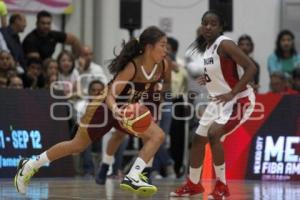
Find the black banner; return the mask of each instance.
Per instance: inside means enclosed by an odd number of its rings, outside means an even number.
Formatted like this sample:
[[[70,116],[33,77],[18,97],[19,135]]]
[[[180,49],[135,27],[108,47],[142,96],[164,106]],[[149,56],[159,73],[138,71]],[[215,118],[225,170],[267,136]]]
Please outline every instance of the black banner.
[[[0,92],[0,172],[0,177],[12,177],[15,175],[18,162],[21,157],[28,157],[33,158],[58,142],[70,139],[69,130],[67,121],[59,121],[52,119],[50,112],[52,105],[54,116],[65,117],[68,115],[68,107],[63,105],[53,107],[54,104],[60,102],[50,97],[49,91],[45,90],[13,90],[1,89]],[[42,167],[37,175],[42,177],[65,176],[71,176],[74,174],[73,165],[71,157],[66,157],[50,164],[50,166]]]

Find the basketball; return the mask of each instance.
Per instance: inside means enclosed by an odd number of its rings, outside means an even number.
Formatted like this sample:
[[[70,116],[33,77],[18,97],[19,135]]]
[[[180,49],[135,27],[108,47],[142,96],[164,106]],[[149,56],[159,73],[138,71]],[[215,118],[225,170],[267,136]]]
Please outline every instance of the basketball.
[[[133,103],[135,104],[130,104],[124,107],[124,119],[120,122],[121,126],[127,130],[135,135],[137,135],[141,134],[146,131],[149,127],[152,121],[152,117],[151,113],[147,107],[138,103]]]

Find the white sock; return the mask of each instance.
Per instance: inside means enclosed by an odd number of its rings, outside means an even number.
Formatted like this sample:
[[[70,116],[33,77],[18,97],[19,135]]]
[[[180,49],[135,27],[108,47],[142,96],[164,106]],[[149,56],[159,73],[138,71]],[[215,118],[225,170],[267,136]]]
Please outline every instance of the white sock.
[[[144,160],[139,157],[135,160],[135,161],[128,174],[128,176],[129,176],[134,179],[137,180],[139,179],[139,173],[140,175],[146,166],[146,162],[145,164]]]
[[[37,155],[36,159],[32,159],[27,162],[27,164],[28,164],[32,167],[36,169],[38,169],[44,165],[50,163],[50,161],[47,155],[46,151],[44,152],[38,156]]]
[[[114,162],[114,156],[110,155],[109,155],[105,152],[103,156],[102,163],[109,164],[107,165],[112,165]]]
[[[201,172],[202,168],[202,166],[198,167],[200,168],[194,168],[190,167],[189,170],[189,179],[190,179],[192,183],[197,184],[199,183],[200,179]]]
[[[153,160],[155,159],[151,158],[149,162],[148,162],[146,167],[147,167],[151,168],[153,165]]]
[[[214,169],[215,169],[216,176],[219,180],[225,184],[226,184],[226,180],[225,176],[226,178],[225,167],[225,163],[222,163],[224,164],[218,166],[214,165]]]

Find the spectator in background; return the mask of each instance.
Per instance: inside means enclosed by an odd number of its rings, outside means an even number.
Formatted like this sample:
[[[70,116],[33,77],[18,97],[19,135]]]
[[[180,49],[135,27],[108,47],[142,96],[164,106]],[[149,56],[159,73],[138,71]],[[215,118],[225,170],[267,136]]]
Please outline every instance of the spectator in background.
[[[16,76],[18,74],[17,71],[15,64],[15,62],[13,58],[9,52],[5,51],[1,51],[0,54],[0,77],[3,76],[1,77],[9,78],[11,76]]]
[[[185,143],[185,128],[186,120],[181,119],[186,116],[186,108],[183,104],[187,101],[188,81],[188,75],[186,70],[184,67],[184,61],[177,56],[177,52],[179,44],[177,40],[173,38],[168,38],[168,47],[170,55],[172,61],[170,65],[172,69],[171,81],[172,95],[172,104],[177,106],[173,107],[174,111],[174,115],[179,118],[180,116],[181,120],[172,116],[171,128],[170,129],[171,143],[170,150],[172,158],[175,162],[173,166],[178,177],[180,177],[182,174],[184,166],[183,164]]]
[[[288,87],[288,79],[287,75],[282,72],[273,72],[270,77],[270,92],[268,93],[275,94],[285,95],[288,94],[296,94],[298,93],[294,90]]]
[[[51,58],[47,58],[49,59],[44,60],[43,65],[45,81],[45,88],[50,88],[51,84],[52,83],[58,80],[58,64],[56,60]]]
[[[247,55],[249,56],[249,57],[254,63],[257,69],[257,71],[254,77],[254,79],[251,84],[255,91],[257,91],[259,87],[259,83],[260,67],[258,63],[253,59],[251,55],[253,52],[254,48],[254,44],[252,39],[249,35],[243,34],[245,35],[240,36],[238,40],[238,45],[241,50]]]
[[[270,74],[270,75],[275,72],[283,72],[288,74],[291,75],[293,70],[295,69],[298,64],[300,64],[300,55],[298,55],[295,46],[294,39],[295,39],[294,35],[291,31],[287,30],[282,30],[279,34],[277,38],[275,52],[269,56],[268,61],[268,70]]]
[[[11,68],[11,60],[10,53],[6,51],[1,51],[0,54],[0,77],[7,78],[7,74],[8,72]]]
[[[297,91],[299,94],[300,92],[300,64],[293,72],[293,89]]]
[[[17,62],[17,66],[21,65],[24,69],[26,63],[25,60],[23,49],[20,39],[20,38],[18,34],[24,32],[25,29],[27,24],[26,21],[25,15],[24,15],[20,13],[15,13],[13,14],[12,14],[9,20],[9,26],[4,28],[1,28],[1,32],[9,49],[11,54],[16,62]]]
[[[24,83],[24,88],[36,89],[45,87],[44,86],[44,78],[43,78],[41,62],[39,59],[35,58],[30,58],[32,59],[28,59],[26,68],[26,72],[22,75],[23,85]]]
[[[36,29],[35,29],[26,36],[23,42],[23,47],[26,57],[30,58],[31,57],[40,58],[42,61],[46,59],[51,57],[54,52],[57,43],[62,43],[71,45],[73,54],[77,57],[80,53],[80,48],[81,48],[79,39],[70,33],[63,33],[65,32],[51,30],[52,16],[49,12],[45,11],[40,11],[37,15]]]
[[[81,52],[81,56],[79,57],[77,69],[80,75],[80,82],[81,92],[83,92],[83,96],[84,95],[88,94],[88,88],[89,84],[91,81],[96,79],[101,81],[102,83],[107,84],[108,80],[108,79],[101,66],[97,64],[92,61],[93,57],[93,52],[90,47],[86,46],[83,46]]]
[[[45,69],[45,77],[48,76],[54,75],[58,75],[58,63],[55,59],[49,58],[45,60],[44,59],[43,65],[43,69]]]
[[[101,141],[94,141],[87,149],[79,154],[75,154],[73,155],[74,165],[75,170],[78,175],[85,175],[94,174],[96,169],[98,169],[100,161],[101,143]],[[92,81],[91,81],[88,87],[88,94],[89,98],[84,97],[86,98],[75,103],[73,107],[74,108],[73,117],[75,122],[76,120],[76,124],[74,130],[76,132],[78,128],[78,124],[77,123],[79,120],[84,114],[86,110],[88,103],[92,101],[94,97],[95,97],[101,94],[101,92],[104,90],[105,84],[98,80],[94,80]],[[73,137],[75,136],[75,132],[72,136]]]
[[[77,70],[75,70],[75,61],[74,57],[70,51],[63,50],[60,54],[59,54],[57,59],[58,65],[58,72],[59,70],[58,77],[58,81],[64,81],[62,90],[64,90],[65,94],[67,94],[71,92],[76,91],[76,83],[79,77],[79,74]]]
[[[7,84],[7,88],[14,89],[22,89],[24,88],[22,79],[17,76],[13,76],[9,78]]]

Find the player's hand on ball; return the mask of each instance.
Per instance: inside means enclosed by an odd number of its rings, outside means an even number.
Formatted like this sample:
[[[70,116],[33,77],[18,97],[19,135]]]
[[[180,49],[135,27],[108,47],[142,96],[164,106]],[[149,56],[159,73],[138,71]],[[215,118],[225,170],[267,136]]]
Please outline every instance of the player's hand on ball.
[[[119,108],[116,106],[115,106],[112,111],[114,116],[117,120],[122,121],[124,118],[124,110],[121,106],[121,108]]]
[[[132,103],[125,106],[121,107],[123,116],[124,116],[122,120],[119,120],[119,124],[126,130],[134,135],[139,137],[142,134],[148,129],[151,124],[152,120],[152,116],[150,111],[146,106],[139,103]]]

